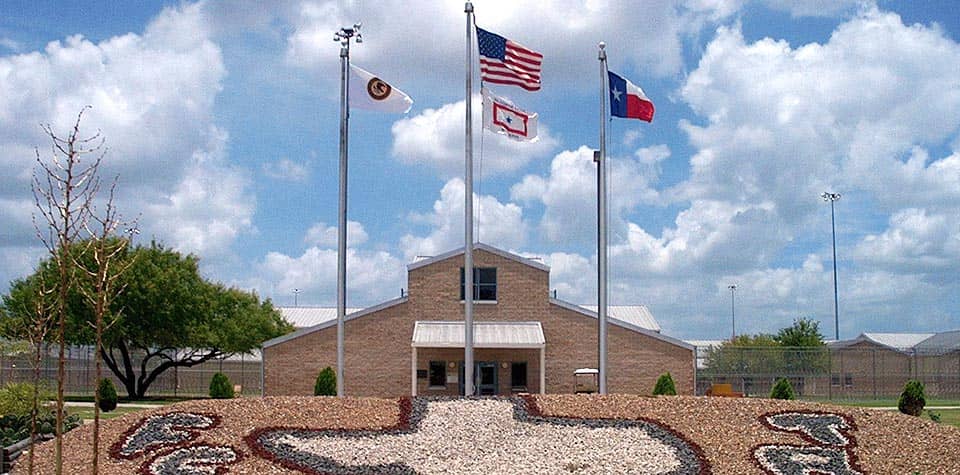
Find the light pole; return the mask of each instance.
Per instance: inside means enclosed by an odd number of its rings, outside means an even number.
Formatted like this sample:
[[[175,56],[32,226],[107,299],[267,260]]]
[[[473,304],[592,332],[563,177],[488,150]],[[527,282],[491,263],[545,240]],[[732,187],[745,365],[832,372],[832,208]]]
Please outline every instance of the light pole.
[[[836,249],[835,226],[835,222],[834,203],[842,197],[840,193],[823,192],[820,197],[825,201],[829,202],[831,206],[831,222],[832,236],[833,258],[833,272],[835,321],[835,339],[839,342],[839,329],[838,306],[837,264]]]
[[[349,55],[351,39],[357,43],[362,43],[362,37],[360,33],[361,24],[357,23],[350,27],[342,28],[334,34],[334,41],[340,43],[341,89],[340,104],[339,185],[338,218],[338,253],[337,318],[337,357],[336,388],[338,397],[344,397],[344,327],[346,303],[346,251],[347,229],[347,184],[349,117],[349,74],[350,70]]]
[[[731,310],[732,330],[732,334],[731,341],[736,338],[735,323],[734,295],[737,285],[733,284],[727,286],[731,293]]]
[[[298,307],[298,295],[301,291],[300,289],[296,288],[293,290],[295,300],[294,305],[296,307]]]

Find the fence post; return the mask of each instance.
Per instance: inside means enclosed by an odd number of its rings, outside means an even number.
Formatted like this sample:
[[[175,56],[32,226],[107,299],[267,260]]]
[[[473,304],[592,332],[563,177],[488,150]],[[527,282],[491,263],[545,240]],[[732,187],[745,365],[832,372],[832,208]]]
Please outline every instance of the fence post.
[[[873,347],[872,352],[872,357],[873,363],[872,367],[873,383],[873,397],[875,400],[878,399],[877,380],[877,349]]]

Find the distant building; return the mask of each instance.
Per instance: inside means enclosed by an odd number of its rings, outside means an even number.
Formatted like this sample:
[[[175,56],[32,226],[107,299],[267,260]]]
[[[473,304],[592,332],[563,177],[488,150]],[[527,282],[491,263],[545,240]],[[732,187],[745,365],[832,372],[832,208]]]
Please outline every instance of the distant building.
[[[597,367],[597,315],[594,308],[580,306],[549,297],[549,268],[539,261],[525,258],[484,244],[477,244],[474,253],[475,272],[474,341],[476,394],[547,393],[573,393],[575,386],[574,370]],[[408,264],[408,294],[365,309],[350,309],[345,320],[345,393],[352,396],[451,395],[463,394],[463,312],[463,249]],[[609,306],[608,355],[608,390],[613,393],[650,394],[660,373],[671,372],[679,393],[693,394],[695,373],[694,346],[661,334],[659,325],[645,306]],[[336,310],[328,308],[285,307],[280,310],[299,330],[263,343],[264,395],[312,395],[315,377],[326,365],[336,369]]]

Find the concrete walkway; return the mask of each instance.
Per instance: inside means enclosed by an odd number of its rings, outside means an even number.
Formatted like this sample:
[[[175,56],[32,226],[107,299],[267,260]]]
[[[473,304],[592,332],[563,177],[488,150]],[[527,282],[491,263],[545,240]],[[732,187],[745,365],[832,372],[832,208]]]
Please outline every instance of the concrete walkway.
[[[158,408],[163,406],[167,404],[134,403],[118,403],[118,408],[126,408],[149,409]],[[65,407],[74,407],[93,408],[95,403],[91,402],[68,402],[70,401],[64,403]]]

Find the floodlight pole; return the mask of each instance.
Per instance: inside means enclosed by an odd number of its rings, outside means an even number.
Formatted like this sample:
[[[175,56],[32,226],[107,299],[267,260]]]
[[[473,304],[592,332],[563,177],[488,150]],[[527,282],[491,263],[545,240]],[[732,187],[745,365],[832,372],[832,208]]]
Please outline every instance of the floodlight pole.
[[[839,342],[839,329],[838,306],[837,262],[836,251],[835,224],[835,220],[834,203],[841,198],[841,194],[837,193],[825,192],[821,194],[821,198],[825,201],[829,202],[831,207],[831,222],[832,236],[833,258],[833,274],[834,294],[835,326],[835,339]]]
[[[362,42],[360,31],[361,24],[357,23],[351,27],[342,28],[334,34],[334,41],[340,42],[341,84],[340,107],[339,182],[338,230],[338,257],[337,308],[337,359],[336,388],[338,397],[344,397],[344,326],[346,303],[346,251],[347,229],[347,177],[349,114],[349,61],[350,41],[353,37],[358,44]]]
[[[607,394],[607,256],[607,230],[606,171],[606,132],[605,127],[607,119],[607,58],[604,41],[598,44],[599,50],[598,57],[601,68],[601,92],[599,152],[597,156],[597,177],[598,185],[597,189],[598,223],[598,390],[599,394]]]
[[[732,334],[731,341],[736,338],[735,321],[734,298],[735,291],[738,285],[732,284],[727,286],[731,293],[731,310],[732,330]]]

